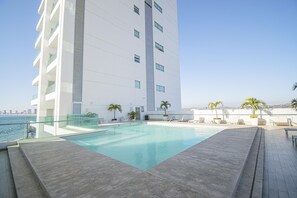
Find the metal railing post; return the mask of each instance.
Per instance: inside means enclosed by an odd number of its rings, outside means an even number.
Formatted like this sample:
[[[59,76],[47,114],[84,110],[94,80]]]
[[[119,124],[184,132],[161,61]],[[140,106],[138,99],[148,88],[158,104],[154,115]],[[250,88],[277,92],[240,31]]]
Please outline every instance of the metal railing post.
[[[26,139],[28,139],[29,129],[29,123],[27,123],[27,130]]]

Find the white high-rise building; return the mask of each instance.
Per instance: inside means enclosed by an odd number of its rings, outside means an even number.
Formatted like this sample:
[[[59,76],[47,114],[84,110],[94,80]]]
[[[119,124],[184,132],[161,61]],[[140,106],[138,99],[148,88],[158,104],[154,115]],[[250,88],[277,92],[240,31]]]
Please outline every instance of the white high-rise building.
[[[88,112],[94,112],[107,121],[113,117],[113,113],[106,110],[109,104],[113,103],[122,105],[123,113],[117,112],[117,117],[127,117],[127,113],[133,110],[138,112],[138,119],[142,119],[146,111],[154,111],[159,110],[161,100],[170,101],[172,111],[181,109],[180,77],[178,35],[177,1],[151,0],[42,0],[38,10],[40,17],[36,30],[40,33],[34,46],[39,52],[33,64],[40,72],[32,82],[36,89],[37,94],[30,103],[37,106],[38,120],[42,122],[41,117],[53,116],[55,120],[60,120],[71,114],[84,114]],[[43,129],[53,134],[51,127],[56,129],[66,124],[61,123]]]

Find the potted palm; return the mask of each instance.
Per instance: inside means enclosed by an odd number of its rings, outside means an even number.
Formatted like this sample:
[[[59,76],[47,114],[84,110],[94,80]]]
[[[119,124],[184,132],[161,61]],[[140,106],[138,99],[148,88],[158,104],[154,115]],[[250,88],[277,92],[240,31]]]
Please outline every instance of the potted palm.
[[[134,111],[132,111],[128,113],[129,118],[131,121],[135,121],[136,119],[136,115],[138,114]]]
[[[168,120],[168,116],[166,112],[169,108],[170,106],[171,108],[171,105],[169,101],[161,101],[161,103],[160,107],[163,111],[164,109],[165,114],[164,112],[163,118],[164,122],[166,120]]]
[[[292,100],[291,103],[292,108],[296,109],[297,111],[297,99],[296,98]],[[293,91],[297,89],[297,83],[295,83],[293,87]]]
[[[211,110],[215,110],[216,116],[214,119],[214,121],[216,124],[220,124],[221,122],[221,118],[218,118],[217,112],[217,108],[219,105],[223,106],[223,103],[220,101],[216,101],[218,102],[210,102],[208,105],[208,106]]]
[[[110,104],[108,108],[108,111],[113,111],[114,113],[114,119],[113,117],[112,121],[117,121],[116,116],[116,111],[119,110],[117,111],[122,112],[122,110],[121,105],[117,104]]]
[[[241,104],[241,108],[250,109],[252,109],[252,115],[250,115],[251,123],[251,124],[256,126],[259,125],[259,120],[258,115],[255,114],[256,110],[260,110],[258,109],[266,107],[266,103],[263,101],[259,100],[255,98],[246,98],[244,103]]]

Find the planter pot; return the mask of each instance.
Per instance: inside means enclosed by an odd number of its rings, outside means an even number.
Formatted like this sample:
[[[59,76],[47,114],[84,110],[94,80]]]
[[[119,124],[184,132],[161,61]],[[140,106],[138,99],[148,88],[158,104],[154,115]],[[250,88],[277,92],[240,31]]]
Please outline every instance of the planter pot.
[[[163,116],[163,121],[168,121],[168,116]]]
[[[259,118],[250,118],[251,124],[251,125],[256,126],[260,125],[259,124]]]
[[[222,121],[221,118],[214,118],[214,122],[217,124],[221,124]]]

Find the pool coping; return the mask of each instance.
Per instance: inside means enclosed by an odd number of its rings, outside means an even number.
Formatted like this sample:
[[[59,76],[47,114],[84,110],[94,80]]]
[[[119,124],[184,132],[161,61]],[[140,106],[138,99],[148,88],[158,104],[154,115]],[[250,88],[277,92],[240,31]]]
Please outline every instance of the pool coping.
[[[62,142],[58,141],[20,144],[21,150],[42,184],[46,184],[43,189],[52,191],[49,195],[56,197],[65,193],[72,196],[79,195],[100,195],[106,197],[114,195],[121,195],[123,191],[128,194],[132,193],[140,195],[147,193],[150,195],[161,193],[160,196],[164,193],[174,198],[177,194],[170,194],[175,191],[178,195],[198,195],[201,197],[219,197],[223,195],[227,197],[231,196],[236,186],[241,173],[240,168],[235,166],[235,172],[231,166],[240,164],[243,169],[246,160],[256,132],[250,128],[226,129],[197,144],[169,159],[146,171],[142,171],[93,151],[88,150],[82,147],[69,142]],[[102,186],[109,186],[114,184],[103,184],[110,181],[111,178],[117,177],[119,173],[110,171],[104,175],[106,178],[98,177],[102,172],[110,170],[110,165],[124,170],[128,170],[129,175],[121,174],[122,181],[111,188],[105,190],[103,194],[98,194],[98,188],[102,190],[97,186],[94,190],[91,182],[83,188],[88,191],[81,191],[72,187],[72,182],[65,181],[65,178],[70,178],[69,174],[81,181],[85,186],[87,178],[81,178],[77,177],[76,172],[71,172],[72,166],[76,163],[81,163],[82,158],[86,158],[86,156],[96,159],[98,163],[93,164],[90,169],[100,170],[89,176],[95,178],[94,182],[103,182]],[[219,186],[210,185],[206,190],[204,182],[198,177],[205,177],[206,182],[210,176],[200,170],[210,171],[212,165],[218,172],[214,175],[220,175],[222,169],[226,168],[225,172],[230,171],[229,175],[224,172],[223,177],[229,178],[229,187],[227,192]],[[53,165],[57,166],[60,164],[65,169],[56,169],[61,171],[61,175],[54,175],[60,179],[55,178],[55,183],[49,185],[50,177]],[[59,148],[63,148],[64,152],[73,149],[81,154],[70,153],[62,157]],[[189,176],[189,178],[181,181],[179,176],[183,171],[183,176]],[[89,170],[85,170],[84,167],[80,167],[86,174],[90,174]],[[238,142],[234,145],[228,145],[233,140]],[[217,158],[209,159],[211,155],[217,155]],[[189,170],[196,174],[187,175]],[[228,186],[224,182],[219,185]],[[198,187],[195,183],[202,182]],[[222,142],[222,140],[228,141],[228,144]],[[223,148],[222,143],[225,144],[225,152]],[[45,152],[50,157],[44,157]],[[218,155],[218,152],[225,156],[225,157]],[[61,187],[61,183],[65,184],[66,186]],[[215,165],[220,163],[222,167]],[[60,188],[60,191],[52,190]],[[164,188],[159,189],[158,185]],[[238,133],[239,129],[243,133]],[[214,179],[213,184],[217,183]],[[100,159],[104,159],[102,163]],[[242,146],[246,147],[243,150]],[[73,161],[74,159],[80,162]]]

